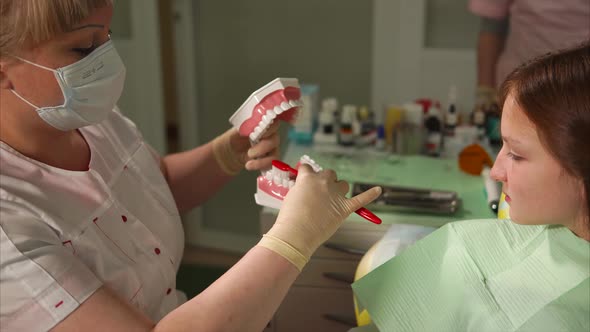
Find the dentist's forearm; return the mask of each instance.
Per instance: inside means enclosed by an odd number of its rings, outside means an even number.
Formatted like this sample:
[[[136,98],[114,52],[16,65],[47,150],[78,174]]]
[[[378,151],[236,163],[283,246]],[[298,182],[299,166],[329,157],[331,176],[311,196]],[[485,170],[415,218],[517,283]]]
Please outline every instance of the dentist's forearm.
[[[233,177],[226,174],[219,166],[214,157],[211,141],[208,143],[188,151],[168,155],[162,159],[163,171],[170,187],[178,208],[181,213],[185,212],[205,202],[211,197],[225,184]]]
[[[289,288],[298,276],[299,272],[296,267],[281,256],[272,251],[262,247],[257,246],[252,249],[233,267],[204,291],[197,296],[165,316],[155,327],[154,331],[246,331],[258,332],[262,331],[278,308]]]
[[[90,332],[109,331],[150,331],[165,332],[200,331],[204,332],[223,331],[258,332],[263,330],[280,304],[299,273],[296,267],[280,255],[263,247],[257,246],[252,249],[233,267],[203,292],[172,311],[159,321],[155,322],[113,291],[107,286],[103,286],[83,302],[80,306],[54,327],[52,331],[61,332],[86,331]]]

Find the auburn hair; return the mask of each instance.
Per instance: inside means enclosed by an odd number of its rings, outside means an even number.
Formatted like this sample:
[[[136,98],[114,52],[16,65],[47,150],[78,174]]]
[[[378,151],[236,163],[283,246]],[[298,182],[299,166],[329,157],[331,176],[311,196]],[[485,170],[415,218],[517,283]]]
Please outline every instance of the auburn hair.
[[[552,155],[568,174],[583,181],[585,206],[587,215],[590,221],[590,41],[587,41],[576,47],[538,57],[514,70],[506,79],[500,88],[499,99],[500,105],[504,105],[506,98],[511,95],[530,121],[535,125],[541,142],[546,150]]]

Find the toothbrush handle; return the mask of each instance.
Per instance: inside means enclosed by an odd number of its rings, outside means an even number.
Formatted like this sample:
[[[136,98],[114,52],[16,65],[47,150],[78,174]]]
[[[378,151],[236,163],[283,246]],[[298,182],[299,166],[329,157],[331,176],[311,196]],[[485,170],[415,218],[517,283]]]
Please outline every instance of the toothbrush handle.
[[[355,211],[355,213],[371,222],[375,223],[376,224],[381,224],[382,222],[382,220],[369,210],[363,207]]]

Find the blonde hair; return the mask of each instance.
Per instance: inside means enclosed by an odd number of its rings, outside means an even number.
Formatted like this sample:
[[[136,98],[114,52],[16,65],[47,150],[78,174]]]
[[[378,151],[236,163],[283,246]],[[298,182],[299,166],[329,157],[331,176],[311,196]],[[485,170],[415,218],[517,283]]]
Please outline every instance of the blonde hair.
[[[0,57],[13,53],[26,46],[33,46],[50,39],[60,33],[70,30],[79,22],[89,16],[92,10],[111,4],[113,0],[0,0]]]

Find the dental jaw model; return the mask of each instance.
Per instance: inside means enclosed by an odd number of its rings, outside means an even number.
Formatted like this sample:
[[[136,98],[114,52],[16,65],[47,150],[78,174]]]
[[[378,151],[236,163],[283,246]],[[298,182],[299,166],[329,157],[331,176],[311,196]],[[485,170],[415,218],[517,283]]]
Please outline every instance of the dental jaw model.
[[[290,189],[295,185],[295,178],[297,177],[299,165],[303,163],[309,164],[316,173],[323,170],[318,164],[306,155],[303,155],[296,166],[297,169],[293,168],[287,164],[279,160],[273,160],[271,170],[265,172],[257,178],[257,192],[255,198],[257,204],[280,209],[282,202]],[[381,224],[382,220],[368,209],[361,207],[354,212],[367,220],[377,224]]]
[[[292,188],[295,183],[296,174],[290,170],[290,166],[284,167],[282,162],[274,161],[271,169],[262,173],[257,179],[257,191],[255,195],[256,204],[277,209],[280,209],[282,203],[290,188]],[[303,155],[296,167],[297,169],[301,163],[309,164],[316,173],[322,170],[322,169],[316,162],[307,155]]]
[[[297,78],[277,78],[253,93],[229,119],[233,127],[237,129],[241,136],[248,136],[252,144],[256,144],[276,119],[291,122],[295,119],[299,107],[304,105],[300,99],[301,95],[300,87]],[[278,160],[274,160],[271,170],[265,171],[257,179],[257,191],[255,198],[257,204],[280,209],[283,200],[290,188],[294,187],[297,170]],[[368,220],[377,224],[381,224],[381,219],[365,208],[361,208],[354,212]],[[305,154],[297,166],[301,163],[308,163],[316,173],[321,171],[321,167]]]
[[[230,123],[238,130],[241,136],[248,136],[253,144],[257,142],[276,119],[291,122],[295,119],[299,107],[303,106],[303,102],[300,100],[301,94],[300,87],[297,79],[293,78],[277,78],[254,92],[238,109],[229,119]]]

